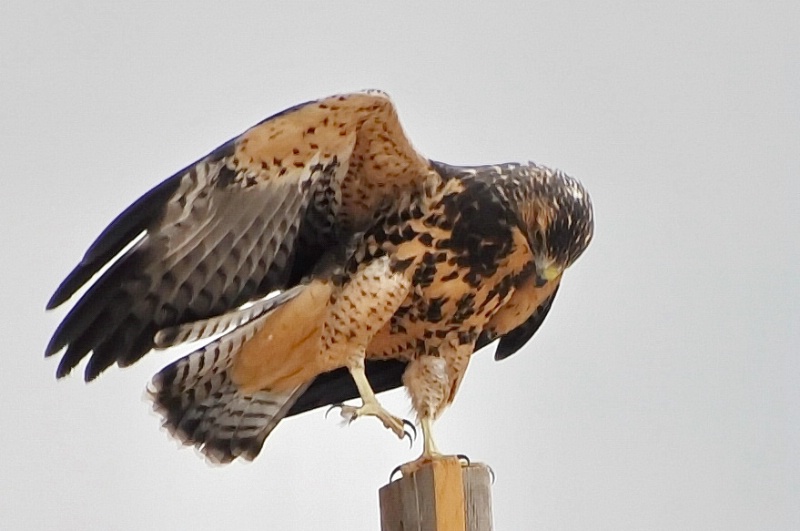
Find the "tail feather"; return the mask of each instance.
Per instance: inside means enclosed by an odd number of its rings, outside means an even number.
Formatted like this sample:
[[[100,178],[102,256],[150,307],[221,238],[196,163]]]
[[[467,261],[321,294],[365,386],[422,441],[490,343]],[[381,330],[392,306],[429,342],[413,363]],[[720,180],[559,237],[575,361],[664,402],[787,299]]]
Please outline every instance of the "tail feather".
[[[197,446],[212,462],[228,463],[238,456],[250,460],[257,456],[266,438],[303,392],[310,382],[279,392],[259,391],[244,393],[235,382],[231,374],[234,356],[253,335],[264,326],[267,317],[264,316],[226,334],[209,344],[167,366],[154,377],[148,392],[154,404],[154,409],[163,416],[163,426],[184,444]]]

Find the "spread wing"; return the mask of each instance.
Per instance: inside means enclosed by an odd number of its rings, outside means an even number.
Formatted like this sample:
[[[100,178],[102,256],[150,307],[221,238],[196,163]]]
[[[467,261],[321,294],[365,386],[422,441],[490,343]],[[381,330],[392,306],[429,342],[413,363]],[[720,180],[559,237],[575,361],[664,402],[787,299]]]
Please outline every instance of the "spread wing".
[[[429,162],[415,151],[401,129],[394,106],[385,94],[372,91],[331,97],[297,106],[267,119],[198,160],[145,194],[111,223],[94,242],[76,268],[63,280],[46,307],[58,307],[107,265],[112,264],[90,286],[60,324],[45,351],[48,357],[66,348],[56,372],[59,378],[69,373],[85,356],[91,355],[84,375],[89,381],[114,363],[126,367],[151,350],[157,330],[221,314],[273,291],[290,287],[311,271],[326,251],[342,243],[337,239],[366,223],[382,201],[404,187],[415,186],[429,171]]]

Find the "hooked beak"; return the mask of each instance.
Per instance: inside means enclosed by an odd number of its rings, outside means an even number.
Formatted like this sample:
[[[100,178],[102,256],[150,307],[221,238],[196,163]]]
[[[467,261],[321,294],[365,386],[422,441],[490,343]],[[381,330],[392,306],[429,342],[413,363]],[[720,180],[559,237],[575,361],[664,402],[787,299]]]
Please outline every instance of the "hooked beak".
[[[537,267],[536,278],[536,286],[539,287],[543,286],[549,282],[556,280],[560,276],[562,272],[561,268],[554,264],[550,264],[542,268]]]

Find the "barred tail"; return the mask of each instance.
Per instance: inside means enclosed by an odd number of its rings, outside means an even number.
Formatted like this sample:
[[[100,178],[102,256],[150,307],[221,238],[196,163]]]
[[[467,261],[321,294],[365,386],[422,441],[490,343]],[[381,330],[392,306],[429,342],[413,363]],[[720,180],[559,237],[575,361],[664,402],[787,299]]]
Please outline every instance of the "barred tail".
[[[227,463],[240,456],[250,461],[258,455],[266,438],[309,384],[303,384],[291,389],[278,392],[259,391],[243,393],[232,380],[231,373],[233,356],[260,328],[258,320],[231,332],[166,367],[155,376],[148,391],[154,403],[154,409],[162,415],[164,427],[185,444],[197,446],[212,462]]]

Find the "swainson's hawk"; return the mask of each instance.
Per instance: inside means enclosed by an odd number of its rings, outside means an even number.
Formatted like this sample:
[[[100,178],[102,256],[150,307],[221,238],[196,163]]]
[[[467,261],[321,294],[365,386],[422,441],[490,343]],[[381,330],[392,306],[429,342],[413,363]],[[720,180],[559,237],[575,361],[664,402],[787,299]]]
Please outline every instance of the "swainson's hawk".
[[[104,230],[48,302],[48,309],[62,304],[110,262],[60,324],[45,351],[49,357],[64,349],[56,374],[61,378],[89,355],[84,377],[90,381],[112,364],[128,366],[150,351],[197,339],[210,340],[205,346],[167,366],[155,376],[149,392],[169,431],[218,462],[255,457],[275,425],[287,416],[361,396],[361,406],[341,406],[345,417],[374,416],[402,438],[405,422],[383,409],[374,393],[405,385],[424,435],[424,451],[416,465],[438,456],[430,425],[452,401],[474,351],[500,338],[495,357],[500,360],[520,349],[544,322],[565,270],[582,254],[593,236],[593,211],[587,192],[577,180],[534,163],[457,167],[429,160],[414,149],[401,128],[394,105],[384,93],[369,90],[302,104],[270,117],[164,181],[131,205]]]

